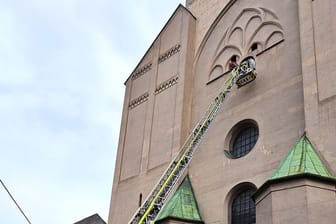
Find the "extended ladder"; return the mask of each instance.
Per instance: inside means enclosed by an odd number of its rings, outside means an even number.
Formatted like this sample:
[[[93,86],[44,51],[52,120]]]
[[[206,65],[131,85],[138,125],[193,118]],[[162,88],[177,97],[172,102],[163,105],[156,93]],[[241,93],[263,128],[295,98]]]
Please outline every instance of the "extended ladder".
[[[192,132],[187,139],[181,148],[178,155],[175,158],[170,164],[141,207],[136,212],[128,224],[149,224],[154,221],[159,213],[170,193],[190,162],[198,144],[211,124],[226,96],[232,89],[235,83],[240,87],[245,85],[252,81],[256,78],[255,67],[255,61],[251,56],[241,62],[240,65],[234,68],[231,72],[231,77],[226,81],[223,89],[210,105],[207,111],[200,121],[196,125]]]

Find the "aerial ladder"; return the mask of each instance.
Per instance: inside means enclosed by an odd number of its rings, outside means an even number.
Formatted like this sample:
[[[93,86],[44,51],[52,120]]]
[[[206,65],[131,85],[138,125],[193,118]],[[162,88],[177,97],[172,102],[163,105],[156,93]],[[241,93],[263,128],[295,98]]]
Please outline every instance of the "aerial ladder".
[[[224,100],[227,95],[232,89],[235,83],[239,88],[253,81],[256,77],[256,64],[254,58],[250,56],[244,59],[241,63],[231,70],[231,77],[226,81],[222,90],[218,95],[211,103],[207,111],[197,124],[180,149],[178,154],[171,162],[151,192],[142,205],[135,213],[129,223],[130,224],[152,224],[156,219],[160,211],[169,195],[174,188],[177,182],[184,172],[190,163],[196,150],[198,145],[214,119]]]

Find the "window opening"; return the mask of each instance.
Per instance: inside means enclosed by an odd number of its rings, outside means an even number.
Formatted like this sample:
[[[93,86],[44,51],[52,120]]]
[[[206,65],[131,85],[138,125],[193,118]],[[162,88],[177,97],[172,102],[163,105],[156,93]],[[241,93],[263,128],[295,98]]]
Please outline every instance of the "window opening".
[[[258,49],[258,44],[257,43],[253,43],[251,47],[251,50],[252,52]]]
[[[243,156],[250,152],[256,143],[259,135],[259,132],[257,127],[249,127],[242,129],[237,135],[234,140],[232,147],[231,154],[236,158],[242,157]]]
[[[139,198],[138,206],[141,207],[142,203],[142,193],[140,193]]]
[[[244,191],[241,193],[235,198],[234,199],[232,203],[232,219],[231,224],[255,224],[256,222],[256,213],[255,204],[252,198],[253,191],[251,189]]]
[[[233,55],[230,59],[229,64],[229,70],[231,70],[235,68],[238,64],[237,65],[238,56],[237,55]]]

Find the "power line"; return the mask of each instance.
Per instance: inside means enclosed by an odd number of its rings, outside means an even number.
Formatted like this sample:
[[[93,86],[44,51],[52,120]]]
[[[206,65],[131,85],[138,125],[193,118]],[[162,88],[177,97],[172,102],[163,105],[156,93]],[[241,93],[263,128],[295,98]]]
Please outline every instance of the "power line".
[[[9,191],[8,189],[2,181],[0,178],[0,182],[10,197],[20,211],[25,218],[29,224],[31,224],[30,220],[28,218],[23,211],[16,201],[12,195]]]

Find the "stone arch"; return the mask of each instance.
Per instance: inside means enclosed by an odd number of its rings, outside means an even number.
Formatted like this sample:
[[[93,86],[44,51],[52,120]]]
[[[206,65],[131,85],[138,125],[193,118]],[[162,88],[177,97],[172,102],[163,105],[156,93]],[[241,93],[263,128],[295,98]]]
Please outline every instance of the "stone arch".
[[[224,73],[224,70],[222,65],[215,65],[211,71],[209,75],[209,80],[211,80],[215,79],[220,76]]]
[[[240,59],[242,54],[240,49],[233,45],[227,45],[222,49],[221,49],[219,54],[214,58],[212,64],[210,68],[209,76],[209,80],[207,81],[210,81],[218,77],[228,71],[227,66],[228,63],[230,59],[233,55],[237,55]],[[217,69],[215,68],[219,66],[221,66],[222,72],[221,70],[221,74],[218,73],[218,67]]]
[[[253,27],[260,26],[262,24],[262,20],[261,16],[257,15],[252,17],[251,17],[247,24],[246,23],[245,30],[245,37],[244,42],[248,42],[246,41],[251,38],[251,37],[255,31],[255,28]]]
[[[259,8],[264,11],[265,18],[266,20],[268,19],[267,16],[269,16],[276,20],[279,20],[278,16],[273,12],[270,10],[266,8],[262,7]]]
[[[284,39],[283,37],[283,33],[279,31],[275,31],[266,39],[265,43],[265,47],[266,49],[269,48],[275,44],[279,42]]]
[[[238,15],[235,19],[233,23],[232,24],[232,28],[237,26],[241,26],[244,27],[243,24],[246,24],[249,19],[250,18],[259,15],[259,17],[262,13],[262,11],[258,8],[244,8]],[[239,24],[239,22],[241,19],[241,24]],[[246,20],[245,22],[243,21]]]
[[[267,50],[284,39],[284,35],[283,28],[276,14],[269,9],[255,7],[248,7],[240,9],[236,1],[232,1],[230,7],[224,8],[214,22],[210,27],[201,43],[197,51],[194,63],[194,72],[202,71],[202,74],[206,73],[207,74],[205,82],[211,81],[213,74],[216,65],[221,65],[225,74],[226,70],[226,64],[230,57],[234,54],[238,55],[240,59],[250,55],[258,55]],[[250,52],[251,43],[258,43],[258,51],[254,52]],[[236,16],[227,17],[226,14],[231,15],[228,11],[231,10],[237,11]],[[200,70],[198,67],[199,60],[201,60],[202,67]],[[232,49],[236,49],[237,51],[231,53]]]
[[[254,32],[250,38],[250,39],[246,41],[246,45],[245,52],[249,52],[248,51],[252,43],[257,42],[259,42],[263,48],[264,51],[266,44],[267,41],[274,32],[281,34],[281,38],[277,41],[279,41],[283,40],[283,33],[281,25],[279,23],[272,21],[265,21],[267,22],[263,22]]]
[[[242,54],[242,53],[241,49],[234,45],[226,45],[223,49],[222,48],[213,60],[213,64],[217,64],[219,63],[218,61],[221,57],[221,56],[225,54],[228,56],[223,58],[225,59],[229,59],[232,55],[237,54],[240,58]],[[223,60],[221,64],[225,64],[227,60]]]
[[[276,33],[272,40],[274,45],[274,41],[280,42],[284,38],[282,25],[280,23],[277,16],[270,10],[262,8],[246,8],[241,11],[232,24],[224,33],[224,35],[219,43],[215,53],[212,60],[216,60],[225,48],[228,45],[233,46],[238,49],[240,49],[241,56],[244,57],[249,54],[250,45],[255,42],[259,43],[262,48],[261,50],[265,50],[266,45],[271,45],[266,43],[274,33]]]
[[[228,37],[228,39],[227,43],[238,47],[241,46],[243,46],[244,42],[244,31],[242,27],[235,27],[230,33]]]
[[[224,205],[226,212],[223,213],[228,215],[227,216],[226,219],[228,224],[232,223],[231,222],[232,207],[231,206],[233,201],[237,195],[248,189],[255,191],[257,190],[257,186],[254,183],[250,182],[242,182],[231,188],[231,189],[226,196],[225,199]]]

